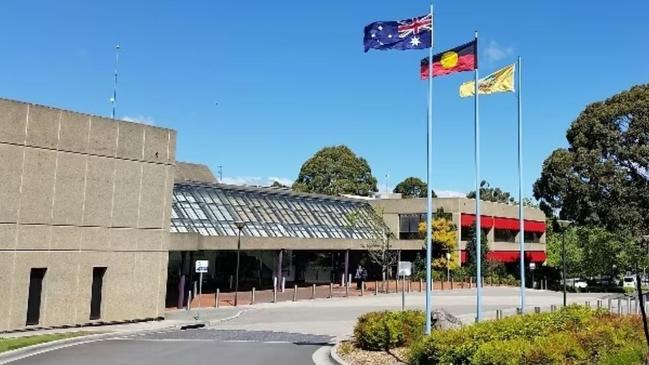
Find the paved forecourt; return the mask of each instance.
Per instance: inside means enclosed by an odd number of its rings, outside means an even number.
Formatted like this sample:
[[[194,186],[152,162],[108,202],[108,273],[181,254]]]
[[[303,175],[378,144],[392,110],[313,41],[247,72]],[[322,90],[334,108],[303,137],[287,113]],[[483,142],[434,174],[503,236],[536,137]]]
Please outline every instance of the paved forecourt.
[[[203,364],[259,364],[270,363],[293,364],[308,364],[313,362],[312,357],[317,349],[351,335],[354,323],[358,316],[369,311],[401,308],[401,296],[397,294],[384,295],[347,298],[339,298],[241,306],[236,314],[225,317],[220,313],[224,308],[218,309],[193,311],[174,311],[167,314],[171,321],[201,321],[212,324],[205,328],[183,331],[175,329],[134,335],[117,336],[111,339],[62,349],[38,355],[12,363],[17,365],[36,364],[58,364],[63,363],[71,365],[92,363],[96,365],[113,364],[124,364],[161,365],[182,363]],[[473,321],[475,310],[475,288],[433,293],[433,307],[445,309],[469,323]],[[502,309],[506,315],[515,312],[519,299],[518,288],[484,288],[484,313],[487,318],[495,317],[495,309]],[[528,312],[538,305],[547,311],[551,305],[561,305],[562,293],[527,290]],[[604,294],[569,294],[569,303],[582,303],[589,301],[593,306]],[[422,309],[424,299],[421,293],[406,294],[406,307]]]

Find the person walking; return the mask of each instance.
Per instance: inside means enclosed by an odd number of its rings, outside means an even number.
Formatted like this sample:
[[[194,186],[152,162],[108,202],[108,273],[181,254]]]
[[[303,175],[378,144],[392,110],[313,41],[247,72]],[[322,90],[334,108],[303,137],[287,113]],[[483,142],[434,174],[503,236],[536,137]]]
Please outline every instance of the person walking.
[[[360,265],[359,265],[356,270],[354,278],[355,278],[357,286],[356,287],[357,290],[360,290],[361,288],[362,283],[363,279],[362,277],[363,273],[363,267]]]

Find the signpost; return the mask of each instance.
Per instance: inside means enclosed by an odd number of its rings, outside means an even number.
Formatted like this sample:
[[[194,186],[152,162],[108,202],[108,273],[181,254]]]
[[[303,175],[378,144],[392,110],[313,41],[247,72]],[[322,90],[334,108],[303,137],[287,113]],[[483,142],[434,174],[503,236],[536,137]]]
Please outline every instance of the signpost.
[[[405,279],[406,277],[410,277],[412,274],[412,262],[404,261],[399,261],[398,264],[398,275],[401,276],[402,280],[401,292],[402,296],[402,311],[406,310],[405,309]]]
[[[199,275],[199,282],[198,297],[199,302],[198,304],[200,308],[200,297],[202,293],[203,274],[208,272],[209,265],[209,261],[207,260],[196,260],[195,263],[195,272],[200,274]]]

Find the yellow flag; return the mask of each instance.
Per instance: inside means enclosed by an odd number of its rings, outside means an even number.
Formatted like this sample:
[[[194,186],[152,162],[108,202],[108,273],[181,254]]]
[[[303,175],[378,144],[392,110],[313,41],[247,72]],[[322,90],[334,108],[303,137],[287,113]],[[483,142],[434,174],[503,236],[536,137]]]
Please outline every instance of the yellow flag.
[[[479,94],[490,94],[498,92],[514,92],[514,80],[515,64],[512,64],[501,69],[479,80]],[[474,81],[467,81],[461,85],[459,90],[461,98],[462,97],[474,96]]]

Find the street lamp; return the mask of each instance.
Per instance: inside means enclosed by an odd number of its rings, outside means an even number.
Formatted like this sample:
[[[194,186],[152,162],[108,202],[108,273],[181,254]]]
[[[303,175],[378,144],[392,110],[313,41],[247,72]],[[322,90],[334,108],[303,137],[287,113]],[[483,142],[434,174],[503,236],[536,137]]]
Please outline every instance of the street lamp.
[[[447,275],[447,282],[451,281],[450,280],[450,264],[451,254],[450,252],[446,252],[446,257]]]
[[[566,230],[575,223],[572,221],[559,221],[559,225],[563,228],[562,237],[562,268],[563,290],[563,306],[566,307],[567,303],[567,290],[566,265],[565,242],[565,236]]]
[[[241,221],[235,221],[234,223],[238,230],[237,253],[236,267],[235,280],[235,289],[234,302],[234,306],[237,306],[238,302],[239,277],[240,263],[241,238],[241,233],[247,222]]]

